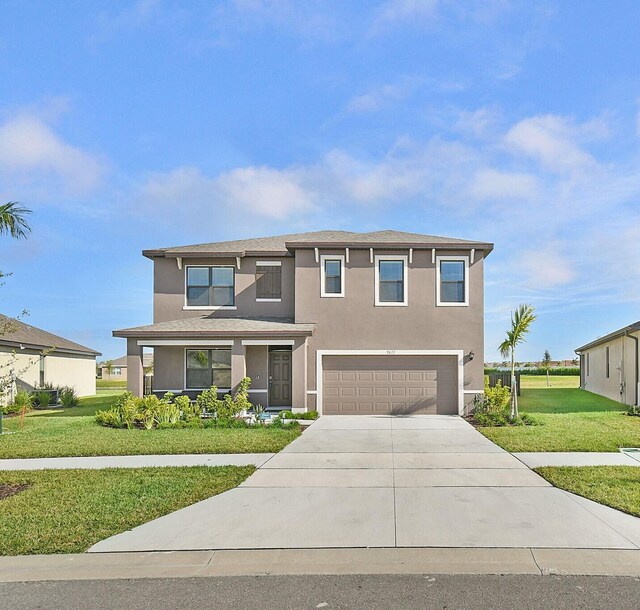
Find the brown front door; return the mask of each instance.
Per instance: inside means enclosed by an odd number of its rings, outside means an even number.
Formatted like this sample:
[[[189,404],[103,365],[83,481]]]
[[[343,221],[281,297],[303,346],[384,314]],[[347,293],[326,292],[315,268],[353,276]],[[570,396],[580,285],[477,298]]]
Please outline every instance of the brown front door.
[[[291,365],[292,355],[291,350],[273,350],[269,352],[269,406],[284,407],[292,407],[291,394]]]

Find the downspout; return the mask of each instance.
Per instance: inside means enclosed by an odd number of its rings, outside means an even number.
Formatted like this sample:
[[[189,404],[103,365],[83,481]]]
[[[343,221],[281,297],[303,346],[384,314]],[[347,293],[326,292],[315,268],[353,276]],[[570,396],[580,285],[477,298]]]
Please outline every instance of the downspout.
[[[630,334],[630,331],[626,331],[625,336],[626,336],[634,340],[635,344],[635,405],[638,406],[639,404],[640,374],[640,361],[639,340],[637,336]]]

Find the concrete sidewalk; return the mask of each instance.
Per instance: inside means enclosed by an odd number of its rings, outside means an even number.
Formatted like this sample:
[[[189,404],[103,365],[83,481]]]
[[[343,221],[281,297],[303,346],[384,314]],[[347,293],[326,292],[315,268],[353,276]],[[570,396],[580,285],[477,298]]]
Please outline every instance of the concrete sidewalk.
[[[376,548],[349,548],[345,549],[308,549],[147,552],[0,557],[0,582],[161,578],[182,578],[228,576],[289,575],[403,574],[500,574],[623,576],[640,577],[640,550],[519,549],[491,548],[482,549],[456,548]]]
[[[270,453],[249,453],[245,454],[193,454],[171,455],[143,455],[119,456],[33,458],[27,459],[0,459],[0,470],[32,470],[55,469],[91,469],[114,468],[162,467],[171,466],[216,466],[233,465],[237,466],[252,465],[259,467],[263,465],[276,454]]]
[[[535,468],[545,466],[610,466],[615,465],[640,466],[640,452],[635,453],[611,452],[531,452],[527,453],[513,453],[514,456],[530,468]]]
[[[415,547],[614,549],[640,549],[640,519],[553,487],[524,464],[486,438],[458,416],[324,416],[260,468],[240,486],[95,544],[90,552],[181,551],[247,549],[309,549]]]

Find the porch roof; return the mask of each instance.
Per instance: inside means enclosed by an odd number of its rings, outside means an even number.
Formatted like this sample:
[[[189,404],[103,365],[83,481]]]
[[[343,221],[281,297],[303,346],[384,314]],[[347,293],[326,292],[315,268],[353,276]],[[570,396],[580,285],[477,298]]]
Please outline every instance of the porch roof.
[[[289,318],[261,317],[263,318],[229,317],[222,318],[206,316],[167,321],[149,325],[117,330],[113,331],[113,337],[120,337],[160,338],[228,337],[275,336],[281,337],[290,336],[309,336],[315,331],[315,324],[307,323],[295,323],[293,319]]]

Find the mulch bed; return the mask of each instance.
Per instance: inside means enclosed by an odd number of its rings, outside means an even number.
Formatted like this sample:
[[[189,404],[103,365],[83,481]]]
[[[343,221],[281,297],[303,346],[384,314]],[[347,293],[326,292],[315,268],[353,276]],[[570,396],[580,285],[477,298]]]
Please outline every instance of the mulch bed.
[[[6,499],[23,491],[31,487],[32,484],[26,483],[24,484],[0,484],[0,500]]]

